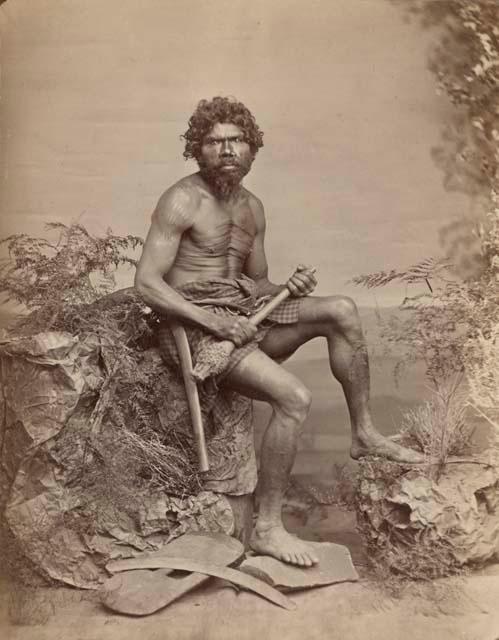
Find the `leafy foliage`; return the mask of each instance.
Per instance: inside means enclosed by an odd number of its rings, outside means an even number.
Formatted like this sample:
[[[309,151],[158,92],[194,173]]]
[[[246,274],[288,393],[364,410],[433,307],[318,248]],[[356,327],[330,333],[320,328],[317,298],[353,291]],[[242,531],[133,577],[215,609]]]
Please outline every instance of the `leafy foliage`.
[[[458,108],[454,117],[444,132],[442,143],[433,153],[435,159],[445,173],[445,185],[449,188],[475,194],[488,193],[497,186],[499,157],[497,151],[499,139],[499,54],[499,3],[495,0],[391,0],[395,4],[402,7],[407,14],[417,17],[424,27],[438,27],[439,37],[430,55],[429,67],[436,77],[441,91],[447,94],[454,105]]]
[[[430,466],[430,474],[437,480],[450,456],[460,455],[469,450],[475,427],[466,417],[467,397],[461,386],[462,376],[458,376],[444,384],[440,384],[438,389],[433,391],[431,399],[408,411],[404,415],[401,432],[402,439],[425,454],[426,461]]]
[[[136,487],[145,485],[180,497],[200,490],[200,481],[197,472],[197,457],[186,433],[180,429],[178,424],[166,424],[161,417],[161,409],[166,401],[175,402],[174,391],[171,387],[171,372],[167,371],[161,359],[151,357],[151,351],[143,348],[149,344],[144,343],[128,347],[119,352],[116,344],[110,358],[107,350],[103,351],[109,373],[100,392],[99,402],[92,416],[98,435],[90,444],[102,464],[98,476],[92,483],[101,487],[117,482],[121,486]]]
[[[383,286],[396,281],[412,284],[425,282],[431,291],[432,289],[430,283],[431,278],[435,276],[450,266],[448,262],[443,260],[437,260],[434,258],[428,258],[402,271],[398,271],[394,269],[388,272],[382,271],[372,274],[355,276],[352,280],[354,284],[366,286],[368,289]]]
[[[357,284],[372,288],[386,285],[396,280],[413,284],[425,282],[429,292],[406,297],[400,305],[402,314],[391,318],[383,327],[383,338],[392,346],[402,347],[404,365],[422,359],[425,363],[428,380],[434,389],[463,370],[477,364],[478,355],[473,353],[472,343],[482,335],[488,336],[497,323],[497,252],[491,244],[496,235],[499,222],[499,208],[490,213],[490,225],[476,230],[480,233],[482,270],[479,276],[469,280],[463,280],[457,276],[452,264],[447,260],[427,260],[406,270],[383,272],[359,276],[353,280]]]
[[[142,239],[134,236],[119,237],[109,231],[102,237],[94,237],[80,224],[66,225],[49,223],[47,227],[49,234],[57,234],[54,241],[22,234],[13,235],[1,241],[7,245],[10,256],[0,267],[0,290],[7,298],[23,305],[28,313],[21,316],[12,331],[16,334],[30,334],[47,331],[65,331],[84,340],[90,337],[99,342],[104,374],[91,418],[94,438],[86,444],[87,450],[80,473],[88,494],[108,503],[132,502],[139,488],[160,490],[179,496],[200,490],[194,452],[171,425],[162,425],[158,412],[168,392],[168,382],[162,363],[146,361],[150,347],[155,345],[156,314],[147,308],[133,289],[115,290],[115,270],[122,265],[135,266],[135,260],[127,254],[143,244]]]
[[[65,225],[61,223],[48,223],[46,228],[57,235],[55,241],[32,237],[26,234],[16,234],[0,241],[7,246],[10,257],[0,263],[0,292],[4,293],[7,300],[14,301],[24,306],[30,315],[21,318],[20,325],[24,325],[27,331],[61,329],[82,305],[88,305],[113,291],[116,285],[113,272],[121,265],[135,266],[135,261],[127,255],[127,251],[135,249],[143,243],[142,239],[131,235],[123,237],[113,235],[110,230],[101,238],[93,236],[80,224]]]
[[[476,338],[464,346],[471,351],[472,357],[468,357],[467,379],[469,391],[469,405],[495,429],[491,438],[491,449],[495,449],[499,453],[499,357],[499,322],[486,337],[481,333]]]
[[[439,87],[457,108],[454,116],[444,132],[442,144],[433,151],[433,158],[443,171],[445,188],[465,191],[486,207],[480,220],[464,218],[453,221],[441,230],[440,237],[445,253],[445,258],[428,258],[406,269],[385,271],[354,277],[353,283],[370,288],[384,286],[394,282],[425,285],[426,292],[407,296],[400,305],[401,314],[393,317],[383,325],[383,336],[388,344],[402,349],[403,356],[396,368],[396,373],[412,362],[423,360],[433,396],[431,400],[405,415],[404,436],[442,466],[449,455],[463,453],[472,432],[466,427],[465,408],[470,406],[496,427],[499,402],[498,342],[499,256],[499,44],[499,2],[486,0],[391,0],[408,14],[420,18],[423,27],[438,27],[438,39],[430,54],[429,67],[436,77]]]

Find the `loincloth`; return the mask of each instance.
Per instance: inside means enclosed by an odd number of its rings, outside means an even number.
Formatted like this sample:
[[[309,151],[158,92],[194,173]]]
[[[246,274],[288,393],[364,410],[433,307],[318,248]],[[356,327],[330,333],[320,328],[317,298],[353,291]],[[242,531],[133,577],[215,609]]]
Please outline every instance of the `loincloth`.
[[[201,306],[216,314],[227,316],[249,316],[253,314],[268,300],[268,296],[258,298],[256,294],[256,283],[249,278],[243,276],[237,279],[215,278],[200,282],[190,282],[176,289],[182,296],[194,304]],[[240,362],[250,353],[255,350],[268,332],[270,328],[276,324],[292,324],[298,321],[300,299],[292,298],[285,301],[275,309],[259,327],[255,337],[249,342],[233,351],[224,372],[214,377],[218,383]],[[176,367],[181,367],[175,342],[166,318],[160,323],[159,332],[159,337],[162,354],[167,363]],[[207,343],[217,341],[217,338],[199,327],[185,325],[194,366],[197,360],[197,356],[201,349],[205,348]]]
[[[209,378],[198,386],[210,462],[210,471],[203,475],[203,483],[205,488],[213,491],[236,495],[252,493],[256,487],[257,473],[252,424],[252,405],[251,400],[219,384],[228,373],[249,354],[258,348],[259,344],[271,328],[277,324],[292,324],[297,322],[301,300],[297,298],[290,298],[279,305],[259,327],[253,340],[239,348],[235,348],[223,373]],[[244,275],[237,279],[216,278],[199,282],[191,282],[177,288],[178,292],[189,301],[215,313],[227,316],[250,316],[264,304],[269,298],[258,298],[254,281]],[[158,333],[161,354],[166,364],[180,374],[180,363],[176,345],[166,317],[160,323]],[[194,366],[197,355],[206,344],[218,339],[199,327],[185,325]]]

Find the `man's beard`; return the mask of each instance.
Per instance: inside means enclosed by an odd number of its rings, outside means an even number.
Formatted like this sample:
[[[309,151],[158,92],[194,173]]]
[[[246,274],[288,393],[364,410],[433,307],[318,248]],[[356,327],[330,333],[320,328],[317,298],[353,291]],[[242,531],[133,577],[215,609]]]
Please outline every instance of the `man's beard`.
[[[226,164],[234,165],[235,169],[227,170],[223,170],[224,162],[215,167],[207,167],[202,161],[198,161],[201,175],[211,188],[218,199],[226,201],[230,199],[239,189],[244,176],[248,173],[251,167],[251,162],[247,164],[233,163],[227,160]]]

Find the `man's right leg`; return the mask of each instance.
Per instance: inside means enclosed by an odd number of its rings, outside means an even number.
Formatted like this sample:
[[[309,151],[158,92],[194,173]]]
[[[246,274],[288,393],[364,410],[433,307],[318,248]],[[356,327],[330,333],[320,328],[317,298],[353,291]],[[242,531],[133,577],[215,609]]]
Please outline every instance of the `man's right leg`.
[[[309,409],[311,401],[310,392],[297,378],[280,366],[261,351],[256,350],[243,359],[225,378],[224,385],[229,387],[248,397],[269,402],[273,409],[272,416],[263,438],[260,463],[259,488],[259,513],[250,544],[256,552],[273,556],[288,563],[304,566],[310,566],[318,562],[315,552],[304,542],[288,533],[284,528],[281,515],[282,503],[296,454],[298,436]]]

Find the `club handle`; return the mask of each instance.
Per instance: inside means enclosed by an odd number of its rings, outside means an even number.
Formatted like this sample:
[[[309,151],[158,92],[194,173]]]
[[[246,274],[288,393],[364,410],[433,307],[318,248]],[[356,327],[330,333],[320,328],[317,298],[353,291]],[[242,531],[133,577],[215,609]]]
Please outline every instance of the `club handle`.
[[[285,300],[290,296],[290,292],[287,287],[281,291],[271,300],[263,306],[260,310],[250,317],[249,321],[256,326],[261,322],[278,306]]]
[[[198,390],[196,383],[193,378],[193,368],[190,348],[184,327],[174,321],[169,324],[174,336],[178,351],[188,404],[192,423],[194,437],[198,456],[199,470],[205,472],[209,470],[209,462],[204,430]]]
[[[286,287],[278,293],[275,297],[266,304],[249,319],[252,324],[256,326],[266,318],[278,306],[291,295],[290,290]],[[311,273],[316,273],[316,268],[311,269]]]

